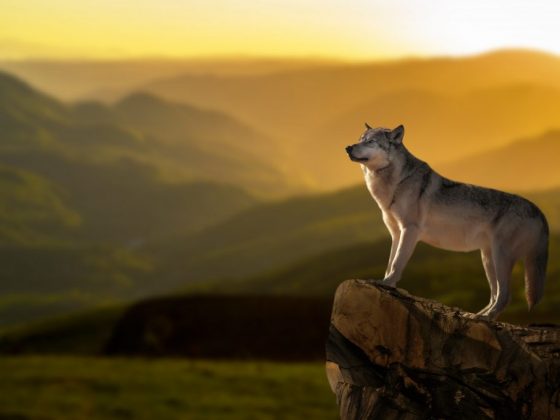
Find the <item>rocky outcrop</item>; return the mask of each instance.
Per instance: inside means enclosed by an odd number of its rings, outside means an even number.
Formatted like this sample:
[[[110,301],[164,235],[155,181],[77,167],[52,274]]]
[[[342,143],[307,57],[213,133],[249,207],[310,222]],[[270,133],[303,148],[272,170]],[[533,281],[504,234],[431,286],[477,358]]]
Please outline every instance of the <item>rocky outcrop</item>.
[[[330,330],[327,342],[327,374],[331,388],[336,395],[342,419],[560,419],[560,328],[553,325],[545,325],[524,327],[474,318],[472,314],[428,300],[412,296],[405,291],[362,280],[347,280],[338,287],[333,305]]]

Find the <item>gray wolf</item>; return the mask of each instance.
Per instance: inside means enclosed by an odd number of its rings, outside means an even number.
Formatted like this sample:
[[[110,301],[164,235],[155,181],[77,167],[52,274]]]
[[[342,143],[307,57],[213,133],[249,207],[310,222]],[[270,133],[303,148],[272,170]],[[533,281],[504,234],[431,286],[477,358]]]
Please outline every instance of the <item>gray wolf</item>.
[[[366,124],[366,130],[356,144],[346,147],[350,159],[361,164],[368,190],[381,210],[384,222],[390,233],[392,242],[388,264],[383,283],[395,287],[418,242],[423,242],[442,249],[465,252],[480,250],[484,268],[490,288],[490,300],[487,306],[475,315],[495,320],[510,301],[510,278],[514,264],[520,260],[524,261],[526,298],[530,309],[542,298],[547,267],[549,230],[546,218],[536,205],[517,195],[449,180],[432,170],[429,165],[411,154],[403,144],[404,130],[402,124],[393,130],[385,128],[372,128]]]

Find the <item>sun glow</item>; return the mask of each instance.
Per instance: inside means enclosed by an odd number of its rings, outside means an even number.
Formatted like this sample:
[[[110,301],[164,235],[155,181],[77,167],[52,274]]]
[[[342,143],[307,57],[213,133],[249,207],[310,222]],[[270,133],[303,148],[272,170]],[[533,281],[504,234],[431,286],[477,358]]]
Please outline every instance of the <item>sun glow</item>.
[[[525,47],[560,53],[560,24],[560,3],[555,1],[485,0],[472,0],[468,2],[451,2],[447,0],[380,0],[376,1],[308,0],[263,0],[255,2],[240,2],[236,0],[160,0],[112,1],[30,0],[26,1],[4,0],[0,17],[0,58],[46,57],[103,57],[108,58],[143,56],[318,56],[351,59],[391,58],[410,55],[465,54],[500,48]]]

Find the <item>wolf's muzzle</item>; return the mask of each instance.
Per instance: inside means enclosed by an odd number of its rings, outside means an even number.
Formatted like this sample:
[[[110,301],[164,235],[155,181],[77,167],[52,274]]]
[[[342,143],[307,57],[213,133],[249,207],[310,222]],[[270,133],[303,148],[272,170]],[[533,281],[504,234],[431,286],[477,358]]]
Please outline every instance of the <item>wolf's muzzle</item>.
[[[355,145],[350,145],[352,146],[347,146],[345,149],[348,154],[349,158],[353,161],[358,162],[367,162],[368,160],[368,158],[358,158],[353,155],[352,152]]]

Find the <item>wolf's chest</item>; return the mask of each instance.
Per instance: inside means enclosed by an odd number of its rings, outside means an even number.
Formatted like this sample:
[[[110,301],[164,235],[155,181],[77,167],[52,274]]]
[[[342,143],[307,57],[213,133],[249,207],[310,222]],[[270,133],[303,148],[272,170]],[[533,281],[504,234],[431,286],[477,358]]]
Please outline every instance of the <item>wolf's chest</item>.
[[[372,198],[376,201],[380,208],[384,209],[389,208],[393,199],[394,191],[394,187],[388,183],[383,179],[377,177],[369,172],[365,172],[364,176],[367,188]]]

